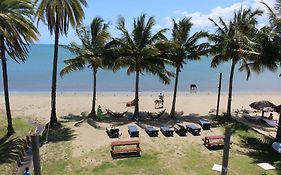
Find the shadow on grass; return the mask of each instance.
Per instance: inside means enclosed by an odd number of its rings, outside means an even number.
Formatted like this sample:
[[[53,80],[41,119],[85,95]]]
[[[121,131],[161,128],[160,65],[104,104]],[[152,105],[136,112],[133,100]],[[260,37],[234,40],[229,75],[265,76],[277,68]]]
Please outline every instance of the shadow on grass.
[[[65,127],[61,127],[59,128],[54,129],[50,128],[49,130],[48,137],[48,142],[54,142],[69,141],[75,138],[76,135],[74,134],[74,130],[70,129],[72,128]],[[42,135],[41,139],[43,139],[40,141],[44,141],[46,140],[47,130],[45,129]]]
[[[4,136],[4,137],[0,139],[0,164],[7,163],[17,162],[18,164],[21,159],[22,159],[24,155],[23,154],[26,148],[26,141],[18,137],[11,138],[6,136]]]
[[[271,145],[273,141],[273,139],[267,137],[257,133],[257,132],[248,127],[243,124],[238,122],[232,118],[228,117],[218,116],[220,117],[214,117],[213,126],[214,127],[224,127],[229,126],[231,129],[232,134],[237,137],[239,137],[239,146],[247,150],[248,151],[246,151],[240,154],[244,154],[254,159],[254,163],[269,162],[267,163],[271,164],[276,167],[276,170],[277,174],[281,175],[281,154],[279,154],[273,149]]]
[[[253,130],[247,126],[244,125],[238,122],[232,118],[230,117],[220,116],[216,117],[215,115],[211,115],[211,116],[213,119],[212,127],[214,128],[219,127],[227,127],[227,126],[231,128],[231,130],[232,134],[236,134],[236,132],[241,131],[249,132],[249,130]]]
[[[241,147],[245,148],[249,150],[246,154],[254,159],[254,163],[269,162],[267,163],[271,164],[276,167],[276,172],[280,175],[281,175],[281,154],[279,154],[273,149],[271,145],[273,141],[274,140],[264,137],[260,138],[244,136],[241,136]]]

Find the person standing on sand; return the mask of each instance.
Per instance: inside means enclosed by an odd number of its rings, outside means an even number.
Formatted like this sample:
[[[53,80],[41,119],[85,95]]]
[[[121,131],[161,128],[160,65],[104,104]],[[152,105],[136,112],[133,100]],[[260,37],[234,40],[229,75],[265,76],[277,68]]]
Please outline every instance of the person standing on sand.
[[[97,114],[98,121],[99,119],[101,121],[103,118],[103,113],[100,105],[98,105]]]
[[[26,167],[23,175],[31,175],[31,173],[29,171],[29,167]]]
[[[161,92],[159,95],[159,98],[161,101],[162,108],[164,105],[164,96]]]

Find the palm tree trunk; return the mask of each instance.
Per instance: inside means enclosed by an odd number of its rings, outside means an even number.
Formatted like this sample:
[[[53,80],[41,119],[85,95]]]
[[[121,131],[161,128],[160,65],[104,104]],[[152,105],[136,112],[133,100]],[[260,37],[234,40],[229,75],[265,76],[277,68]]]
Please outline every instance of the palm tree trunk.
[[[7,131],[7,136],[9,136],[13,134],[15,132],[13,128],[11,112],[10,107],[9,96],[8,79],[7,67],[5,53],[4,38],[2,34],[0,37],[1,47],[1,51],[2,69],[3,82],[4,88],[5,103],[7,119],[8,124]]]
[[[176,74],[175,81],[174,90],[173,99],[172,106],[170,114],[170,117],[175,117],[175,110],[176,100],[177,88],[178,84],[179,70],[179,66],[177,66],[176,70]]]
[[[275,139],[275,141],[280,142],[281,142],[281,111],[279,114],[279,120],[277,129],[277,133]]]
[[[230,117],[231,115],[231,111],[232,95],[232,91],[233,81],[235,66],[236,62],[234,61],[234,57],[232,60],[230,75],[229,82],[229,88],[228,97],[227,112],[227,116]]]
[[[93,93],[92,104],[92,108],[90,114],[90,116],[94,118],[95,117],[96,117],[95,107],[96,97],[96,76],[97,70],[95,69],[93,69]]]
[[[134,118],[139,118],[139,102],[138,104],[139,98],[139,72],[140,71],[136,70],[136,76],[135,89],[135,93],[134,106],[135,104]]]
[[[58,53],[59,35],[59,26],[58,13],[56,13],[56,20],[55,37],[54,52],[53,65],[52,80],[52,84],[51,101],[51,112],[50,125],[53,126],[56,122],[57,124],[56,107],[56,99],[57,75],[58,57]]]

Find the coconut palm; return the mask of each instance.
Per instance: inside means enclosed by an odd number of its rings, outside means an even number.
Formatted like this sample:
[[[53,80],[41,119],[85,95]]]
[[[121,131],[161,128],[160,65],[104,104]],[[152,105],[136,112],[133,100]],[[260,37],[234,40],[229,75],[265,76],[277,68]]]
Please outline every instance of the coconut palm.
[[[267,41],[269,46],[268,49],[266,49],[264,53],[269,54],[270,54],[270,57],[268,58],[273,58],[274,60],[269,63],[264,61],[272,66],[280,65],[281,63],[281,18],[279,14],[280,14],[281,10],[281,2],[280,0],[276,0],[276,2],[275,7],[274,5],[275,10],[272,10],[267,4],[263,3],[267,8],[269,12],[270,24],[269,30],[271,35],[267,35],[268,40]],[[281,120],[281,116],[280,107],[279,110],[279,120],[276,137],[275,136],[275,141],[281,142],[281,124],[280,126]],[[280,73],[279,78],[281,75]]]
[[[6,54],[8,54],[12,60],[18,62],[22,61],[24,62],[28,54],[28,45],[34,41],[39,39],[37,38],[38,32],[36,28],[35,28],[31,19],[34,14],[32,2],[28,0],[1,0],[0,3],[0,47],[1,51],[0,52],[0,56],[2,64],[2,71],[5,101],[6,112],[8,124],[7,131],[7,135],[12,135],[14,132],[12,121],[10,106],[9,97],[8,79],[7,66],[6,62],[7,60]]]
[[[82,42],[82,48],[77,44],[73,42],[68,46],[63,46],[76,55],[75,58],[68,59],[63,62],[67,65],[61,70],[60,75],[62,76],[71,72],[79,70],[82,70],[87,67],[91,68],[93,73],[93,91],[92,108],[89,116],[94,117],[96,116],[95,110],[96,92],[96,77],[98,69],[103,68],[110,63],[109,59],[105,58],[105,52],[106,54],[105,45],[110,37],[108,30],[109,25],[105,23],[103,19],[99,17],[95,17],[92,22],[90,28],[82,27],[77,29],[77,33],[79,38]]]
[[[231,65],[229,83],[229,87],[227,109],[227,116],[231,115],[232,89],[235,66],[239,63],[241,63],[240,70],[247,70],[247,78],[249,78],[250,74],[249,62],[250,60],[255,58],[259,54],[257,51],[258,46],[253,40],[254,37],[257,31],[256,26],[257,22],[256,17],[262,14],[262,11],[258,10],[244,9],[241,8],[239,11],[234,13],[234,18],[227,23],[220,17],[218,23],[211,19],[216,28],[216,34],[209,34],[209,40],[214,43],[210,48],[210,53],[214,56],[210,66],[215,67],[224,62],[231,61]]]
[[[52,81],[51,104],[51,110],[50,125],[52,126],[57,123],[56,108],[56,97],[57,75],[58,54],[59,38],[60,35],[67,35],[69,27],[69,23],[73,27],[80,25],[84,17],[83,5],[86,8],[87,4],[86,0],[41,0],[41,2],[39,3],[37,11],[38,21],[43,21],[47,25],[51,35],[54,34],[55,36],[54,51],[53,64]],[[40,0],[36,0],[35,3],[36,3]]]
[[[113,70],[115,70],[121,67],[127,67],[127,74],[135,73],[135,98],[134,100],[135,104],[134,117],[139,117],[139,76],[145,72],[158,76],[162,82],[166,84],[170,82],[169,76],[174,75],[165,69],[165,62],[169,61],[160,57],[161,51],[157,48],[157,44],[162,40],[166,39],[163,34],[167,29],[163,29],[153,34],[152,29],[155,24],[155,21],[153,17],[150,17],[146,22],[146,15],[144,14],[135,19],[134,18],[133,28],[131,33],[126,29],[125,24],[125,19],[122,17],[119,18],[117,24],[117,29],[121,32],[122,36],[121,38],[115,38],[107,45],[113,50],[116,57],[116,61]]]
[[[198,40],[208,35],[204,32],[196,32],[195,34],[191,35],[190,36],[190,32],[192,25],[191,21],[190,23],[190,18],[185,18],[178,22],[177,22],[173,19],[172,39],[171,44],[172,44],[171,49],[168,54],[174,65],[176,69],[176,73],[175,80],[174,90],[172,106],[170,114],[171,118],[175,116],[175,112],[176,98],[178,82],[179,74],[180,73],[183,66],[186,62],[186,60],[198,60],[200,59],[202,55],[207,55],[207,53],[208,43],[204,43],[198,44]]]

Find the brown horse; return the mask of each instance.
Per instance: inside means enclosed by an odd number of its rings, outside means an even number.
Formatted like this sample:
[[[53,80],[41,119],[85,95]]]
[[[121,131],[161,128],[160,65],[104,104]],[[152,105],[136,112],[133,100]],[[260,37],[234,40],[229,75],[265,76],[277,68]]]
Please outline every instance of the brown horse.
[[[190,93],[196,93],[197,91],[197,85],[195,84],[191,84],[190,87]]]

